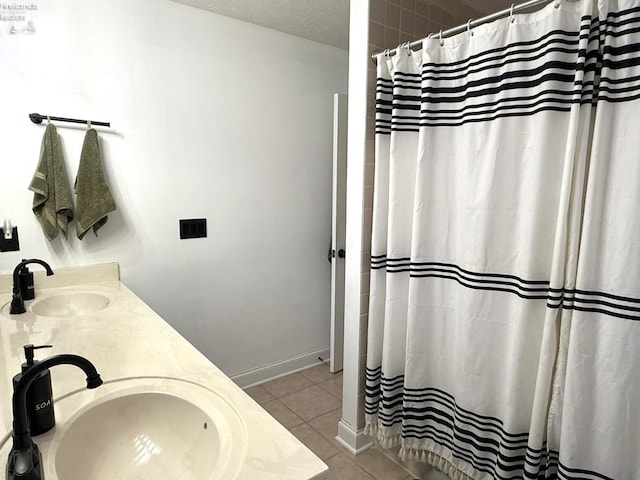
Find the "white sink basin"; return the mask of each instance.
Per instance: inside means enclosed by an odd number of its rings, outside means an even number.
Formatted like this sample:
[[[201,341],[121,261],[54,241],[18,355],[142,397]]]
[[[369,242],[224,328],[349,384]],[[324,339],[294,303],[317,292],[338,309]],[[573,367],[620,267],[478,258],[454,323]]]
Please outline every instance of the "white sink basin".
[[[247,434],[244,423],[235,409],[222,397],[199,385],[177,379],[155,377],[125,379],[109,382],[94,390],[82,389],[55,401],[57,424],[53,430],[34,438],[42,453],[46,480],[230,480],[236,478],[246,455]],[[8,438],[6,444],[0,446],[0,453],[4,455],[11,443]]]
[[[110,306],[115,296],[119,296],[119,292],[104,288],[93,288],[88,290],[75,289],[59,289],[55,291],[44,291],[39,293],[35,300],[25,302],[27,312],[14,315],[10,314],[10,301],[1,308],[1,315],[10,319],[26,321],[33,321],[38,317],[61,318],[70,318],[89,315],[103,310]]]
[[[110,303],[109,297],[98,293],[88,292],[75,292],[71,293],[55,295],[41,300],[36,300],[28,309],[37,316],[48,317],[67,318],[79,316],[97,312],[108,307]]]

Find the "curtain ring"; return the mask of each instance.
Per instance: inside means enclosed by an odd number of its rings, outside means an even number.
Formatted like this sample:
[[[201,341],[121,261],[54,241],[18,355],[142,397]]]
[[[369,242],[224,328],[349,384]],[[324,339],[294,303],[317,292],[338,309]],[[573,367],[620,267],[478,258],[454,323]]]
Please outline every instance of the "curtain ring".
[[[50,116],[48,116],[46,117],[47,121],[47,124],[50,124],[51,123]]]
[[[92,127],[91,120],[87,120],[87,129],[91,129]]]
[[[384,50],[383,55],[387,58],[389,58],[389,54],[390,52],[389,48],[388,48]]]
[[[510,9],[510,21],[512,24],[515,20],[514,13],[515,4],[512,3]]]
[[[410,56],[411,56],[413,52],[412,53],[411,46],[411,42],[408,41],[404,46],[405,47],[407,51],[407,55]]]
[[[442,46],[444,45],[443,34],[442,28],[439,33],[439,38],[440,46]]]
[[[467,32],[469,36],[473,36],[474,34],[472,30],[471,29],[471,23],[472,19],[469,19],[467,23]]]
[[[560,0],[556,0],[554,8],[557,9],[560,7]]]

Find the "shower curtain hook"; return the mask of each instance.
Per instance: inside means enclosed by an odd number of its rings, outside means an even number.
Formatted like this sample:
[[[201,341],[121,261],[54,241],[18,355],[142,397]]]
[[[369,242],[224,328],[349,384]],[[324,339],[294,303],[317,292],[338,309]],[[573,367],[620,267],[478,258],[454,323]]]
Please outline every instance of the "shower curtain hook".
[[[442,28],[439,33],[439,38],[440,46],[442,46],[444,45],[443,34]]]
[[[48,116],[46,117],[47,121],[47,124],[50,124],[51,123],[50,118],[50,116]]]
[[[388,48],[384,50],[384,56],[387,58],[389,58],[390,49]]]
[[[560,7],[560,0],[556,0],[554,8],[557,9]]]
[[[407,41],[404,45],[404,48],[406,48],[408,57],[409,56],[411,56],[413,52],[412,53],[411,46],[411,42]]]
[[[467,23],[467,32],[469,36],[473,36],[474,34],[471,28],[471,23],[472,19],[469,19]]]
[[[510,21],[512,24],[515,20],[514,13],[515,4],[512,3],[510,9]]]
[[[87,129],[91,129],[92,127],[91,120],[87,120]]]

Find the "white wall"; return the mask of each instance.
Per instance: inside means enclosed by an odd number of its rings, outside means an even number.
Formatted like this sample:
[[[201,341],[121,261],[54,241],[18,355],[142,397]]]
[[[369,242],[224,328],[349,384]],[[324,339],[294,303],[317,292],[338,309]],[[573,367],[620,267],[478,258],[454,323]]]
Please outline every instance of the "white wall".
[[[22,257],[38,257],[50,262],[53,267],[110,261],[120,262],[122,281],[229,375],[329,347],[329,264],[325,258],[330,239],[332,94],[346,90],[348,52],[162,0],[58,0],[39,2],[35,35],[0,36],[0,224],[6,217],[19,227],[21,252],[0,254],[0,272],[10,272]],[[95,238],[90,232],[81,243],[76,237],[47,242],[30,208],[33,195],[27,189],[36,165],[44,127],[30,123],[28,112],[113,122],[111,130],[99,130],[104,165],[119,209]],[[75,177],[84,130],[58,124],[71,185]],[[208,239],[179,240],[178,218],[208,218]]]

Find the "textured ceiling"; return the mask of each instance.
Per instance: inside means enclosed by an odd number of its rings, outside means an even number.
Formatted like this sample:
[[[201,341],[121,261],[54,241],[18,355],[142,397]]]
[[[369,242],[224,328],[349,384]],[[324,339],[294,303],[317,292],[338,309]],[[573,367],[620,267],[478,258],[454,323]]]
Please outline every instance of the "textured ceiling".
[[[348,49],[349,14],[349,0],[171,0],[173,1],[279,31],[340,48]],[[484,14],[489,14],[509,7],[513,1],[519,4],[522,0],[456,0]]]
[[[349,0],[190,0],[173,0],[173,1],[209,11],[225,16],[248,22],[325,44],[345,49],[348,47],[349,9]]]

